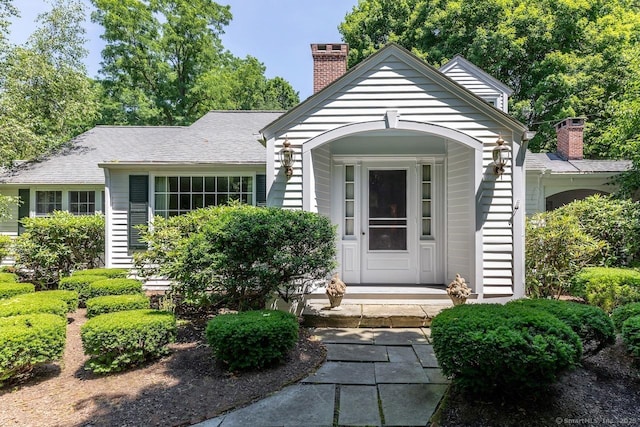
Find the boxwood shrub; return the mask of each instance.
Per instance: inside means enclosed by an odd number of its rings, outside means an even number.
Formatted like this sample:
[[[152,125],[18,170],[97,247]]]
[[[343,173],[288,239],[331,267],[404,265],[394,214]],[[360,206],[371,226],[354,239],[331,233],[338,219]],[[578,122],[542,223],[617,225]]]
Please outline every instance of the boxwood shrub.
[[[297,319],[293,314],[281,311],[269,310],[259,310],[230,314],[218,315],[208,322],[206,329],[206,338],[211,347],[216,358],[228,366],[230,371],[264,368],[282,360],[289,350],[293,348],[298,339],[299,327]]]
[[[90,299],[98,296],[113,295],[138,294],[142,293],[142,283],[139,281],[134,279],[118,278],[113,279],[105,279],[98,281],[90,282],[88,289],[88,295]]]
[[[8,299],[0,300],[0,317],[5,317],[38,313],[51,313],[65,318],[68,311],[67,305],[61,298],[50,298],[40,292],[26,294],[18,295]]]
[[[128,270],[120,268],[94,268],[92,269],[78,270],[73,272],[71,276],[73,277],[89,275],[92,276],[102,276],[108,278],[126,278],[128,275]]]
[[[0,281],[0,299],[4,299],[12,297],[17,295],[35,292],[35,285],[29,283],[3,282]]]
[[[67,313],[75,312],[79,305],[79,299],[77,291],[67,290],[49,290],[47,291],[38,291],[35,295],[42,298],[51,299],[59,299],[63,301],[67,304]]]
[[[79,296],[79,302],[80,306],[84,306],[85,302],[89,297],[89,284],[98,281],[105,280],[105,276],[93,275],[77,275],[79,276],[72,275],[72,276],[63,278],[60,280],[58,288],[62,290],[68,290],[77,291]]]
[[[615,333],[613,323],[610,317],[601,309],[594,306],[568,301],[563,301],[548,299],[520,299],[508,303],[508,305],[516,305],[545,311],[554,315],[566,324],[579,336],[582,341],[584,353],[595,353],[607,346],[615,342]]]
[[[17,275],[13,273],[3,272],[0,271],[0,282],[16,282],[18,281],[18,277]]]
[[[640,272],[630,269],[620,268],[590,267],[582,270],[572,279],[571,290],[571,294],[585,298],[590,304],[598,306],[609,313],[617,307],[632,302],[640,302]]]
[[[86,301],[86,305],[87,311],[86,316],[89,318],[102,314],[120,311],[140,309],[146,309],[150,308],[150,301],[148,297],[142,294],[137,294],[133,295],[109,295],[92,298]]]
[[[559,374],[574,367],[579,361],[582,353],[582,347],[579,336],[556,317],[545,311],[529,309],[515,305],[483,304],[458,305],[444,310],[433,319],[431,326],[434,351],[445,375],[452,377],[452,382],[465,391],[488,393],[530,393],[539,392],[557,379]]]
[[[106,373],[120,371],[143,363],[161,356],[168,352],[167,345],[175,340],[176,332],[176,321],[173,314],[155,310],[146,309],[116,312],[103,314],[89,319],[81,328],[81,337],[85,354],[91,356],[85,367],[95,373]]]
[[[62,359],[66,338],[66,320],[59,316],[45,313],[39,313],[0,318],[0,387],[8,379],[28,372],[36,365]]]
[[[634,357],[640,358],[640,316],[629,317],[623,324],[622,327],[622,339],[628,350]]]
[[[611,317],[616,330],[621,331],[623,323],[629,318],[640,315],[640,302],[636,303],[632,303],[621,306],[615,309],[612,313]]]

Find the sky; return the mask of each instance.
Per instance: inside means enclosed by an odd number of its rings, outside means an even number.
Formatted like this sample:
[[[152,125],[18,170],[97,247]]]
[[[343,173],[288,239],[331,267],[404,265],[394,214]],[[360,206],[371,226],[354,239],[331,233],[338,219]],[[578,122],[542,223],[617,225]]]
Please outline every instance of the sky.
[[[310,43],[330,43],[343,42],[337,28],[359,0],[218,0],[219,4],[230,5],[233,19],[222,37],[223,45],[236,56],[243,57],[250,55],[255,57],[266,66],[266,77],[271,78],[278,76],[282,77],[290,83],[303,100],[312,95],[313,87],[312,81],[313,73]],[[36,26],[35,20],[37,15],[50,9],[50,5],[44,0],[13,0],[13,4],[20,10],[21,17],[12,22],[10,39],[13,43],[20,44],[24,43]],[[103,43],[100,37],[103,29],[88,18],[85,27],[89,54],[85,62],[89,76],[96,78],[100,65]],[[83,0],[90,11],[91,5],[89,0]]]

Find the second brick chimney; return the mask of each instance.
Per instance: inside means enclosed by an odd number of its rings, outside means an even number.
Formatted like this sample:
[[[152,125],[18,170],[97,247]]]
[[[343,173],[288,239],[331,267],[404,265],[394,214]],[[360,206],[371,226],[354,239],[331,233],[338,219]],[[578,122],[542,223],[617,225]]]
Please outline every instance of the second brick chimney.
[[[583,160],[583,140],[584,118],[567,118],[555,125],[557,138],[557,154],[565,160]]]
[[[313,90],[314,94],[318,92],[338,78],[342,76],[346,71],[347,67],[348,44],[339,43],[337,44],[311,44],[312,58],[313,56],[314,71]]]

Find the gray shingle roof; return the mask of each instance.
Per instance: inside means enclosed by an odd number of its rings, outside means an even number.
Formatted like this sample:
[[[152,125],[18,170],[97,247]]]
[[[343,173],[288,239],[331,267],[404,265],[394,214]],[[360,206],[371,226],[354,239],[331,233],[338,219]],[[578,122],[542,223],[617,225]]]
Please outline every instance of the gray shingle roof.
[[[618,173],[627,170],[631,165],[631,161],[627,160],[564,160],[555,153],[534,153],[527,151],[525,161],[525,167],[527,171],[548,171],[559,174],[566,173]]]
[[[284,112],[262,111],[211,111],[189,127],[137,126],[98,126],[82,134],[70,141],[64,149],[44,160],[28,162],[0,174],[0,183],[33,184],[49,183],[72,184],[104,184],[104,172],[97,164],[104,163],[167,163],[178,164],[182,163],[239,164],[264,164],[266,160],[265,148],[258,142],[258,131],[268,123],[280,116]]]

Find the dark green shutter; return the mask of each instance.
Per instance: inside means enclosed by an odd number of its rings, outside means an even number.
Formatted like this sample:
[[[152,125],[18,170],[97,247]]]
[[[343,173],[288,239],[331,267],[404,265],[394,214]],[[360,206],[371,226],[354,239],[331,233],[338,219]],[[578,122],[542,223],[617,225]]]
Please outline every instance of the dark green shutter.
[[[135,249],[142,248],[146,248],[146,244],[141,241],[139,230],[135,227],[138,225],[146,225],[148,222],[148,176],[144,175],[130,175],[129,180],[129,248]]]
[[[256,206],[266,206],[266,199],[267,201],[266,192],[266,175],[258,174],[256,177]]]
[[[22,234],[24,231],[24,227],[22,224],[22,219],[30,216],[30,189],[19,189],[18,194],[22,203],[18,209],[18,235]]]

